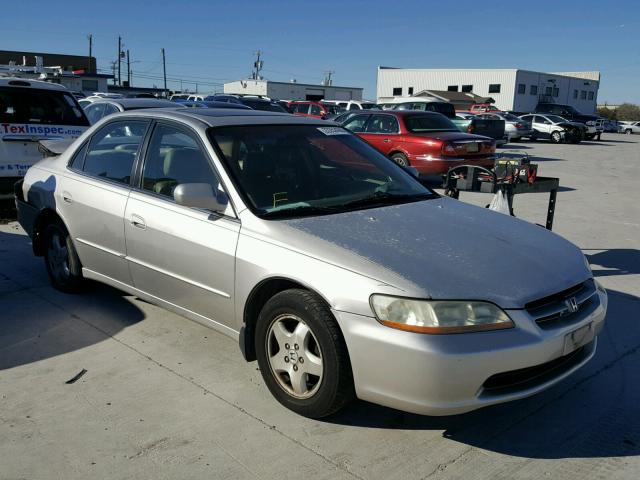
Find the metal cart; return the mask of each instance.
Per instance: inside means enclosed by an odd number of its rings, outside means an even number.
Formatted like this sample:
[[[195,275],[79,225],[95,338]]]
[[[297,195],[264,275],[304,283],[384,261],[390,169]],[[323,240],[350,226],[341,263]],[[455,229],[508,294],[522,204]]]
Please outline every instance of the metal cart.
[[[503,190],[507,196],[510,214],[514,217],[513,208],[514,195],[526,193],[549,193],[549,198],[545,228],[552,230],[556,201],[557,192],[559,187],[559,179],[554,177],[541,177],[536,175],[533,181],[513,173],[498,177],[495,171],[482,167],[470,165],[460,165],[449,170],[444,178],[443,187],[447,196],[458,200],[461,191],[481,192],[494,194]],[[502,155],[500,159],[508,158],[520,160],[522,165],[530,165],[528,155],[523,154],[514,155]]]

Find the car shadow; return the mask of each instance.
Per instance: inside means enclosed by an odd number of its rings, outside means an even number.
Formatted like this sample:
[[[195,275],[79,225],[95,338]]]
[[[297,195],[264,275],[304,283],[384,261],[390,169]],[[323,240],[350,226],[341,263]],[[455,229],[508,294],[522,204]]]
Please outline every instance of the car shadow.
[[[485,408],[457,416],[435,417],[417,415],[358,401],[340,413],[323,420],[332,423],[367,429],[441,430],[444,439],[514,457],[546,459],[640,456],[640,385],[632,379],[635,375],[640,349],[640,332],[637,313],[640,308],[640,297],[610,290],[606,327],[599,337],[596,355],[589,363],[573,375],[546,391],[526,399]]]
[[[21,233],[16,226],[15,233],[0,232],[0,303],[1,307],[0,322],[0,371],[72,352],[103,341],[108,337],[144,319],[144,313],[126,298],[124,293],[110,287],[87,281],[86,291],[80,295],[72,295],[59,292],[50,287],[43,259],[34,256],[29,238]]]
[[[592,266],[602,267],[593,271],[594,276],[599,277],[617,275],[627,275],[640,274],[640,250],[636,249],[607,249],[601,251],[597,249],[583,249],[585,255]],[[598,253],[587,253],[595,250]]]

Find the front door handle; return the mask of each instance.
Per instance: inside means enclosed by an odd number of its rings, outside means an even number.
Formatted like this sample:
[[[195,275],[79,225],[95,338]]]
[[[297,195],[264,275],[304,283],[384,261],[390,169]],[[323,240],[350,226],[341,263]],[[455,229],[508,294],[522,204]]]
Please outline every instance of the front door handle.
[[[72,197],[70,193],[66,191],[63,191],[62,194],[62,198],[64,202],[71,204],[73,201]]]
[[[383,139],[383,143],[390,143],[390,139]]]
[[[139,228],[144,229],[146,228],[146,224],[144,219],[138,215],[132,214],[130,219],[130,223],[135,227]]]

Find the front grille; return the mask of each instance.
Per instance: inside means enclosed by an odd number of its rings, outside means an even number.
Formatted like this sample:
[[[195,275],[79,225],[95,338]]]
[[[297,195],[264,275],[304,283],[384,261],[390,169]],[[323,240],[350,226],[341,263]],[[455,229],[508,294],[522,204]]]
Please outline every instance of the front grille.
[[[484,394],[492,395],[497,394],[505,394],[513,392],[525,390],[540,385],[561,375],[579,364],[587,358],[593,347],[593,342],[592,342],[566,355],[540,365],[505,372],[493,375],[486,380],[483,384]]]
[[[545,329],[552,329],[567,326],[580,321],[597,309],[599,305],[599,298],[597,294],[597,290],[593,279],[588,280],[558,293],[525,304],[525,310],[533,317],[540,328]]]

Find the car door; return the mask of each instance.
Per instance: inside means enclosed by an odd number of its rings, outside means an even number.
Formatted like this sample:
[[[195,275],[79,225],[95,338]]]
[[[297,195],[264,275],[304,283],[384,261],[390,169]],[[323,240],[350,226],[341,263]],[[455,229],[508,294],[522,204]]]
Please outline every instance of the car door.
[[[125,232],[129,265],[135,287],[160,299],[219,324],[233,328],[234,310],[233,306],[235,267],[235,253],[240,227],[230,204],[225,214],[179,205],[174,201],[173,191],[177,185],[188,183],[209,183],[215,192],[221,189],[212,163],[198,134],[184,126],[167,122],[160,122],[155,127],[151,135],[137,187],[132,190],[125,214]]]
[[[360,136],[385,155],[389,155],[393,151],[397,150],[400,146],[399,124],[395,116],[388,114],[372,114],[363,131]]]
[[[322,108],[318,105],[314,104],[310,104],[309,111],[309,116],[315,118],[319,118],[319,119],[323,117],[323,113]]]
[[[293,113],[296,115],[304,116],[308,116],[309,110],[309,103],[298,103],[293,105]]]
[[[135,120],[123,119],[105,124],[79,149],[69,165],[69,173],[60,178],[61,184],[56,189],[56,204],[71,234],[83,267],[97,273],[126,284],[131,284],[128,266],[125,259],[126,254],[124,230],[124,218],[134,163],[139,154],[149,123],[145,120]]]

